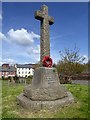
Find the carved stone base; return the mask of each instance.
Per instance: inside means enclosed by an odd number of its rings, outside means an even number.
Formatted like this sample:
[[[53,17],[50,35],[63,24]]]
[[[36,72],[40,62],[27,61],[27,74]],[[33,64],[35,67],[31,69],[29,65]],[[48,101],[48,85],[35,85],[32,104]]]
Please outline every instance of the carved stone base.
[[[32,84],[25,87],[24,91],[21,95],[17,97],[18,103],[19,101],[19,104],[25,108],[32,109],[30,110],[35,109],[41,109],[46,107],[47,108],[53,108],[63,106],[66,104],[68,104],[74,101],[74,99],[70,92],[67,92],[66,88],[62,85],[59,82],[59,80],[56,68],[51,68],[43,67],[39,67],[41,68],[37,68],[34,73],[34,77],[32,81]]]
[[[67,95],[67,94],[66,90],[64,86],[56,86],[48,87],[44,88],[46,87],[42,88],[41,87],[39,88],[34,88],[30,85],[28,86],[26,86],[24,90],[24,94],[23,92],[24,96],[25,96],[32,100],[40,100],[44,101],[47,100],[47,101],[60,99],[66,97]]]
[[[75,101],[74,100],[74,99],[71,93],[69,92],[67,92],[67,94],[68,96],[61,99],[56,100],[52,101],[40,101],[36,100],[38,101],[34,101],[30,99],[29,99],[22,94],[24,93],[20,94],[17,98],[19,106],[20,104],[23,108],[33,111],[37,111],[43,109],[47,109],[51,111],[53,111],[59,109],[61,107],[67,106]]]

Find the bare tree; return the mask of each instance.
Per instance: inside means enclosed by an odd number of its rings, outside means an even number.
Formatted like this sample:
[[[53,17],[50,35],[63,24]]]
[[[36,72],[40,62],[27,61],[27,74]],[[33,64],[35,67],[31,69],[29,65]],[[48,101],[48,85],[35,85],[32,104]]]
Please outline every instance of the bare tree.
[[[67,48],[63,51],[61,51],[63,52],[59,51],[60,55],[62,61],[66,63],[68,62],[77,63],[82,63],[85,59],[86,58],[80,55],[80,50],[75,46],[73,50],[71,50]]]
[[[61,59],[58,63],[57,65],[57,69],[59,74],[61,73],[65,75],[71,76],[77,74],[78,74],[84,71],[85,67],[85,66],[86,65],[82,64],[85,59],[85,57],[81,56],[79,52],[79,49],[75,46],[73,50],[67,49],[67,48],[63,51],[59,51]]]

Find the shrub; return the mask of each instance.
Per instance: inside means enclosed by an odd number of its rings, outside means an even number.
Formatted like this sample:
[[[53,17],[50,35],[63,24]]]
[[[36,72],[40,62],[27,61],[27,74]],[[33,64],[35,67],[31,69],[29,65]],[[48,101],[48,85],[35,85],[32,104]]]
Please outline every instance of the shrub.
[[[59,75],[59,78],[60,84],[71,84],[72,83],[71,78],[71,77],[64,75]]]
[[[14,83],[19,83],[19,77],[15,76],[14,78],[13,76],[14,81],[16,82]]]
[[[30,77],[29,75],[27,79],[26,77],[26,82],[27,84],[31,84],[33,77],[31,74]]]

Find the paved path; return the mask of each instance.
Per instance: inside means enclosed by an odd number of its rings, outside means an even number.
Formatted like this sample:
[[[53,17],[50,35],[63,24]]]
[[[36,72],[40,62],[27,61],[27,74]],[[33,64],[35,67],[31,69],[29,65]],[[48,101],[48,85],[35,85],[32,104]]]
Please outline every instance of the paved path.
[[[86,80],[72,80],[73,85],[74,83],[77,84],[83,84],[88,85],[89,84],[90,86],[90,79],[89,82]]]

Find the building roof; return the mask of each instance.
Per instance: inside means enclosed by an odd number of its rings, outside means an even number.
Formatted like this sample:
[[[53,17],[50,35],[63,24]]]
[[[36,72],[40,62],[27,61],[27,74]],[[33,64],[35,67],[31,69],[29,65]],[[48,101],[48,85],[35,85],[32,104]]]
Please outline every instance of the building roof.
[[[16,64],[17,68],[33,68],[33,65],[31,64]]]

